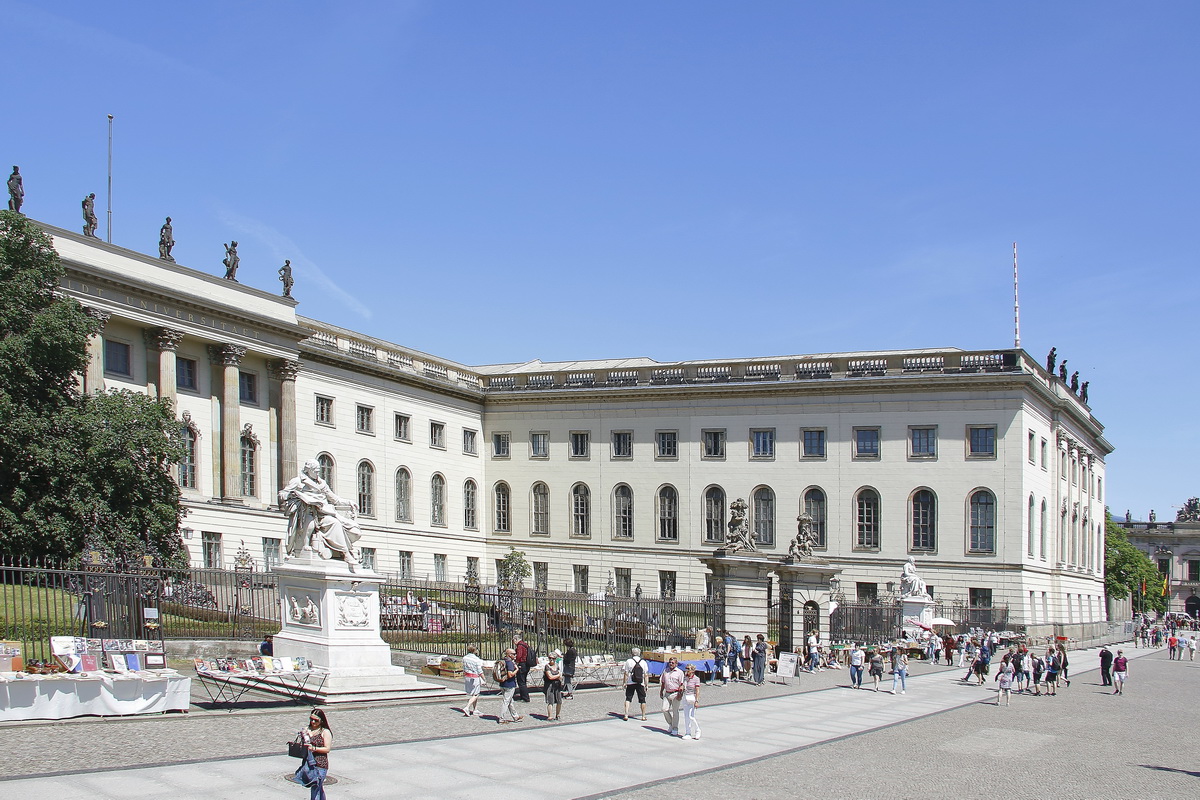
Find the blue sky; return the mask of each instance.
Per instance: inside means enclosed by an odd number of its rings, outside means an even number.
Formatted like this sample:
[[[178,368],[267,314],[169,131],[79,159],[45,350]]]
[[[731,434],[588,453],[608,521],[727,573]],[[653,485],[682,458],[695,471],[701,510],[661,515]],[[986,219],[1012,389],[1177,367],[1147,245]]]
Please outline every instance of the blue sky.
[[[114,243],[154,254],[162,217],[173,216],[179,263],[221,274],[222,242],[239,239],[244,283],[273,290],[284,257],[294,264],[302,313],[466,363],[642,356],[665,360],[920,347],[998,348],[1012,346],[1011,242],[1021,247],[1022,345],[1040,360],[1052,344],[1091,382],[1091,406],[1118,450],[1109,459],[1109,501],[1114,511],[1173,518],[1172,508],[1199,491],[1196,417],[1200,157],[1197,151],[1200,5],[1192,2],[1112,3],[493,2],[17,3],[0,0],[7,33],[0,162],[22,165],[30,217],[77,230],[80,198],[95,190],[103,235],[107,113],[115,118]]]

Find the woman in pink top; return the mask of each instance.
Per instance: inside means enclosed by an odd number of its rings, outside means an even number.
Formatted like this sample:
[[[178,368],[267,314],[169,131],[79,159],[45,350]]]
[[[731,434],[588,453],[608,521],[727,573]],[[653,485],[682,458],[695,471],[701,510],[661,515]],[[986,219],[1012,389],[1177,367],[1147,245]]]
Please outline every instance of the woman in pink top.
[[[699,704],[699,697],[701,682],[696,672],[694,664],[687,664],[683,687],[683,705],[684,733],[682,738],[687,739],[700,740],[701,732],[696,719],[696,710]]]

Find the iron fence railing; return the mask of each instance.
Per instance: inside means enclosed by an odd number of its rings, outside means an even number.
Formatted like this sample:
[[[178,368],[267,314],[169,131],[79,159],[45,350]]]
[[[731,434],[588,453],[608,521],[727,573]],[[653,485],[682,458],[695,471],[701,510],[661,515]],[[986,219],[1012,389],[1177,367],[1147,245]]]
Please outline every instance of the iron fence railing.
[[[892,640],[897,637],[904,623],[901,602],[893,598],[874,602],[841,602],[830,616],[830,637],[833,642],[852,641],[874,643]],[[999,631],[1010,629],[1008,605],[972,606],[964,602],[941,601],[934,603],[933,618],[950,619],[953,625],[939,625],[938,630],[944,633],[964,633],[973,627]]]

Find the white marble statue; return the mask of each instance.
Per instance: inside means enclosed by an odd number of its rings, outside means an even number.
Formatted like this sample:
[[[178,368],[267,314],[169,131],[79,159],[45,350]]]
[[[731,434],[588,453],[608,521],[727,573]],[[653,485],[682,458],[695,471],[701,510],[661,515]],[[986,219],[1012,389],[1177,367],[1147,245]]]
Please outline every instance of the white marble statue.
[[[307,551],[323,559],[340,558],[346,562],[352,573],[359,562],[359,551],[356,543],[361,538],[356,505],[339,497],[320,476],[320,464],[311,458],[305,463],[301,474],[291,480],[279,494],[280,507],[288,515],[287,558],[293,558]],[[348,514],[338,510],[337,505],[348,509]]]
[[[925,598],[929,597],[926,585],[916,572],[915,559],[910,555],[902,567],[901,580],[901,597],[920,597]]]

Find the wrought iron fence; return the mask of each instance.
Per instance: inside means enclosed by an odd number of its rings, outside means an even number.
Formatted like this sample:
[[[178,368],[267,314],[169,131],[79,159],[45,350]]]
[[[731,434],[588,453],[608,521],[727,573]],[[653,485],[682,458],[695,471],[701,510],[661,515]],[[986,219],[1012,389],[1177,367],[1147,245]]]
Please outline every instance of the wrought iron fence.
[[[891,640],[897,637],[903,624],[902,604],[898,600],[885,599],[877,602],[850,602],[840,603],[830,616],[830,636],[832,641],[857,641],[872,643]],[[962,633],[971,628],[981,628],[995,630],[1009,630],[1008,605],[974,606],[958,601],[938,601],[933,608],[934,618],[950,619],[955,624],[938,627],[941,632]]]

